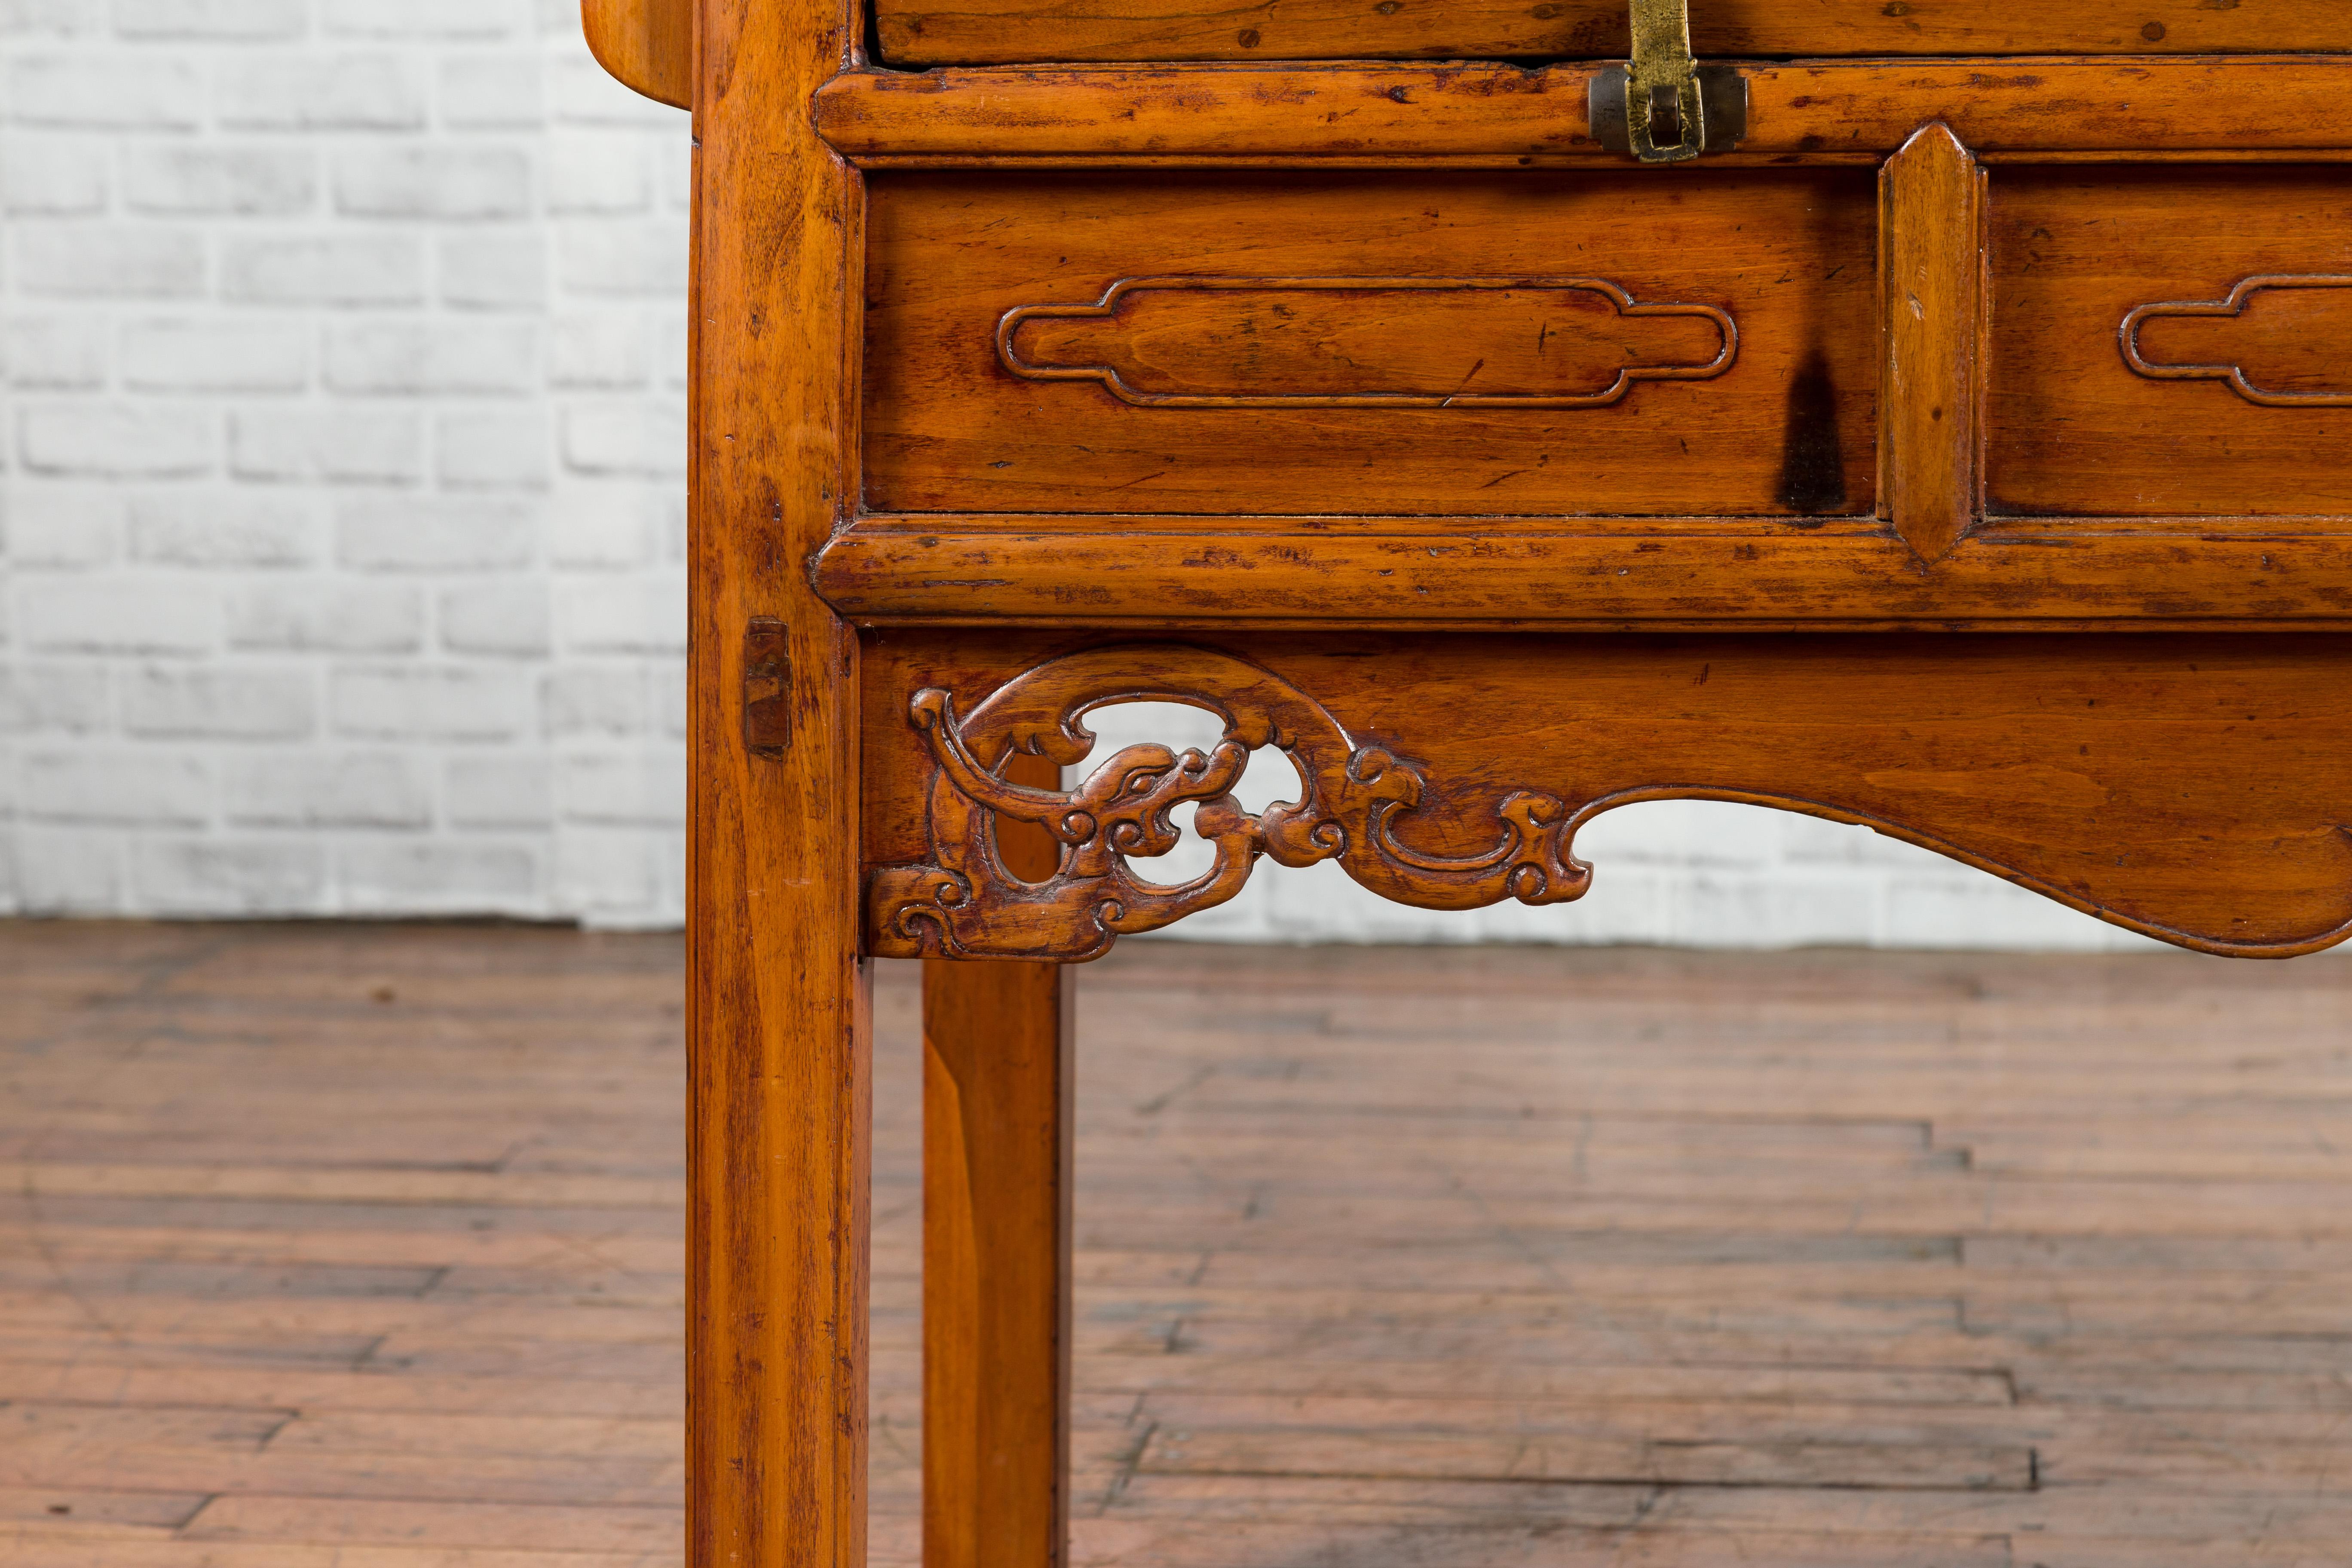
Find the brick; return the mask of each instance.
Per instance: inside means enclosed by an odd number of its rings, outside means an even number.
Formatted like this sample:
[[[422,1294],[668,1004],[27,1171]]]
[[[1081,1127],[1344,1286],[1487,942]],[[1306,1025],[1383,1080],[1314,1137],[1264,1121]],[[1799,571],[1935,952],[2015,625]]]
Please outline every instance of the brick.
[[[661,868],[656,850],[645,831],[572,827],[556,833],[552,897],[557,910],[596,925],[625,924],[642,921],[656,908],[661,883]]]
[[[445,789],[446,816],[454,826],[471,829],[530,830],[549,828],[553,822],[551,773],[548,759],[536,754],[453,757],[446,765]]]
[[[425,123],[427,96],[418,62],[387,55],[326,57],[289,54],[275,56],[230,55],[223,59],[216,86],[217,114],[221,125],[231,130],[312,131],[392,131],[422,129]]]
[[[152,131],[191,130],[202,125],[205,110],[205,83],[194,61],[169,55],[89,52],[83,54],[19,58],[9,64],[5,99],[9,118],[18,123],[98,129]]]
[[[536,410],[481,410],[445,415],[438,420],[436,477],[446,489],[544,490],[549,485],[552,468],[545,413]]]
[[[556,235],[565,288],[581,294],[677,299],[686,288],[688,258],[688,231],[684,223],[665,219],[573,219],[563,224]]]
[[[108,671],[101,666],[86,663],[55,664],[0,664],[0,734],[21,735],[52,731],[86,734],[107,730],[111,721]]]
[[[646,386],[649,373],[646,324],[631,313],[609,310],[572,313],[555,317],[549,325],[547,364],[548,383],[560,389],[631,390]]]
[[[662,138],[656,144],[660,154],[658,163],[661,173],[662,205],[674,213],[690,216],[693,204],[694,178],[693,142],[690,134]]]
[[[120,834],[45,826],[39,832],[19,835],[17,867],[19,908],[32,915],[94,915],[124,913],[128,906]]]
[[[18,581],[16,603],[23,644],[47,652],[142,655],[191,655],[209,652],[218,646],[218,607],[209,584],[188,583],[173,575],[109,573],[45,578],[37,584]]]
[[[100,140],[70,136],[46,136],[12,133],[0,141],[0,212],[14,216],[90,216],[105,212],[110,198],[111,149]]]
[[[424,604],[422,592],[410,586],[301,580],[244,588],[226,605],[226,634],[229,646],[241,649],[379,654],[414,653],[422,647],[424,637]]]
[[[685,410],[673,400],[578,403],[563,411],[562,454],[567,468],[574,473],[683,479],[687,469],[688,437]]]
[[[532,20],[525,0],[321,0],[323,23],[329,32],[341,36],[415,39],[478,39],[529,36]]]
[[[133,847],[131,881],[141,906],[162,914],[292,914],[323,912],[327,903],[326,861],[322,847],[303,841],[176,838],[142,841]]]
[[[307,500],[244,490],[175,489],[169,492],[134,496],[129,503],[129,555],[133,561],[182,567],[278,569],[307,565],[316,561],[319,527],[313,505]]]
[[[58,568],[87,569],[109,564],[118,557],[127,500],[120,486],[18,484],[5,494],[7,552],[11,564],[18,568]]]
[[[652,185],[645,138],[637,132],[571,132],[551,139],[549,156],[548,210],[560,215],[615,215],[642,213],[651,205]]]
[[[654,688],[659,732],[681,742],[687,737],[688,725],[688,690],[684,659],[677,659],[655,669]],[[1293,788],[1280,793],[1294,796],[1297,792]]]
[[[293,740],[308,738],[317,726],[313,681],[306,670],[281,668],[245,668],[207,664],[184,668],[149,667],[131,671],[121,685],[124,732],[142,739]]]
[[[150,225],[105,222],[46,223],[12,225],[16,283],[27,294],[75,298],[191,298],[203,294],[206,285],[206,259],[203,236],[194,230]]]
[[[556,776],[561,818],[566,822],[601,826],[671,826],[684,825],[686,765],[683,750],[664,749],[620,753],[564,756],[558,760]]]
[[[326,334],[325,382],[335,392],[368,395],[526,395],[538,391],[541,382],[540,336],[536,324],[398,321],[361,322],[334,327]]]
[[[222,296],[232,302],[310,306],[395,305],[422,303],[425,293],[425,258],[421,241],[412,235],[385,234],[326,237],[231,240],[223,249]]]
[[[642,567],[651,560],[667,500],[661,493],[618,484],[575,485],[562,491],[548,513],[549,559],[558,568],[622,571]]]
[[[200,826],[209,820],[212,802],[212,775],[199,758],[159,748],[82,748],[68,752],[29,752],[21,764],[22,810],[30,821],[149,826]]]
[[[431,826],[432,794],[414,758],[389,752],[268,752],[234,759],[227,773],[225,792],[227,819],[239,826],[262,827],[421,829]]]
[[[688,561],[690,521],[687,494],[682,486],[664,493],[666,503],[663,526],[667,558],[672,563],[683,565]]]
[[[520,503],[430,497],[388,497],[347,502],[337,514],[338,558],[345,566],[365,571],[425,572],[512,570],[530,565],[535,557],[539,525],[536,509]]]
[[[528,155],[512,146],[487,145],[347,149],[335,159],[333,184],[337,211],[348,216],[415,220],[457,220],[509,219],[528,216],[531,206],[531,166]]]
[[[443,240],[439,252],[441,298],[444,303],[463,310],[537,310],[544,305],[547,290],[546,244],[539,230],[531,228],[517,231],[452,237]]]
[[[299,38],[308,28],[308,0],[114,0],[115,29],[126,37],[255,40]]]
[[[489,55],[469,53],[446,56],[439,68],[439,107],[442,124],[454,130],[541,130],[545,119],[542,87],[543,67],[538,55]]]
[[[584,49],[551,60],[549,78],[553,117],[562,123],[662,130],[683,136],[690,120],[687,112],[640,96],[616,81]]]
[[[423,425],[421,416],[412,411],[299,405],[276,408],[243,408],[233,412],[230,421],[230,468],[238,478],[261,480],[404,484],[420,479],[423,469]]]
[[[520,671],[512,669],[406,664],[335,671],[331,680],[331,710],[337,733],[361,739],[480,742],[516,740],[528,724],[528,689]]]
[[[285,216],[309,213],[316,204],[317,184],[312,154],[304,147],[161,144],[131,144],[123,150],[122,185],[125,204],[131,211],[165,216]]]
[[[637,664],[583,666],[553,671],[544,678],[541,687],[542,729],[550,738],[565,739],[590,736],[621,737],[644,733],[651,727],[653,708],[644,668]]]
[[[667,574],[612,578],[580,578],[557,584],[558,626],[562,647],[572,652],[635,654],[661,653],[683,654],[686,647],[686,597],[684,577]]]
[[[543,658],[551,648],[548,588],[543,580],[533,578],[469,585],[445,590],[439,600],[438,619],[442,647],[450,653]]]
[[[352,913],[467,915],[471,914],[528,915],[540,911],[542,875],[539,853],[533,846],[510,843],[465,843],[362,840],[343,845],[337,855],[344,910]]]
[[[298,392],[307,387],[310,378],[309,333],[299,321],[239,316],[196,321],[151,321],[131,322],[124,327],[121,342],[123,381],[132,390],[170,392]]]
[[[26,404],[19,419],[19,447],[26,470],[37,474],[121,479],[189,478],[209,473],[215,466],[218,445],[218,416],[206,407],[93,402]]]
[[[0,0],[0,38],[42,36],[63,37],[95,34],[104,31],[107,20],[103,13],[89,0]]]
[[[658,358],[664,385],[682,393],[688,389],[690,373],[690,342],[688,321],[683,310],[663,310],[657,319],[660,344]]]
[[[11,320],[5,330],[5,363],[8,384],[16,388],[60,391],[87,391],[103,388],[109,376],[110,328],[107,321],[97,316],[53,315]]]

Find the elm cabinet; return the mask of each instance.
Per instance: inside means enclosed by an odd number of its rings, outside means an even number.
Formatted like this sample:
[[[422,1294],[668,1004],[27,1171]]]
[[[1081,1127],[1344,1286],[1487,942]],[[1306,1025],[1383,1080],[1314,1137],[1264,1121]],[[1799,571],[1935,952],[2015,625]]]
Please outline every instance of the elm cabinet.
[[[1329,860],[1382,897],[1435,909],[1574,900],[1591,883],[1575,834],[1597,812],[1665,796],[1750,802],[1874,826],[2180,946],[2252,958],[2308,953],[2352,930],[2352,8],[2293,0],[1290,0],[1240,11],[1195,0],[587,1],[591,41],[623,80],[694,111],[691,1543],[696,1564],[859,1564],[864,1557],[868,959],[926,958],[925,1552],[929,1568],[1045,1568],[1064,1552],[1071,965],[1292,868]],[[1223,721],[1208,751],[1143,745],[1087,763],[1089,710],[1138,699],[1192,704]],[[1230,792],[1250,754],[1269,747],[1296,765],[1297,797],[1252,814]],[[1154,871],[1185,807],[1214,861],[1189,879]]]

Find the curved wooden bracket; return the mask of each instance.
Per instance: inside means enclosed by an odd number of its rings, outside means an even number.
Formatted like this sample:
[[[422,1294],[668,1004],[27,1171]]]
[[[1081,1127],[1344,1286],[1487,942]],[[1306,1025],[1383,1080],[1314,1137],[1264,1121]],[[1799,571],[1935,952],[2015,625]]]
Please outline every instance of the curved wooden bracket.
[[[2237,956],[2292,956],[2352,935],[2352,732],[2342,695],[2352,651],[2326,640],[2076,643],[2061,658],[2042,639],[1752,639],[1624,649],[1621,641],[1526,638],[1379,677],[1359,650],[1306,652],[1285,675],[1235,653],[1184,645],[1113,645],[1048,659],[1006,679],[964,715],[941,687],[890,697],[929,752],[929,773],[904,775],[926,798],[922,861],[873,866],[867,880],[868,946],[877,955],[1084,960],[1235,896],[1262,856],[1294,868],[1330,860],[1384,899],[1433,910],[1572,900],[1587,891],[1592,872],[1571,854],[1575,831],[1600,813],[1638,802],[1696,797],[1761,805],[1873,828],[1985,869],[2106,921],[2190,949]],[[1124,748],[1066,791],[1014,784],[1003,773],[1015,756],[1074,766],[1092,752],[1091,710],[1128,702],[1177,702],[1215,714],[1224,733],[1207,752],[1150,744]],[[1230,793],[1255,749],[1286,752],[1302,784],[1298,798],[1246,813]],[[994,846],[999,819],[1043,824],[1059,847],[1052,872],[1034,881],[1010,871]],[[1157,884],[1134,867],[1178,846],[1177,809],[1189,805],[1214,863],[1192,881]],[[1417,694],[1414,752],[1338,716],[1368,705],[1394,721],[1397,691]]]
[[[671,106],[691,110],[694,99],[694,0],[581,0],[583,28],[591,52],[608,73],[637,93]]]

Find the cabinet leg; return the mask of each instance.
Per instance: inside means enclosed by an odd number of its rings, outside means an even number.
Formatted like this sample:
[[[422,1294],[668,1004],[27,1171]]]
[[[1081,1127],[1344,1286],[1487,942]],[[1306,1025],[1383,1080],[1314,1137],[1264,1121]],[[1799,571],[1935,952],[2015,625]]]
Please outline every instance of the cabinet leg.
[[[923,1544],[925,1568],[1053,1568],[1063,1562],[1066,1530],[1069,1396],[1071,1001],[1075,972],[1055,963],[928,962],[925,966]]]
[[[1072,1005],[1076,970],[1054,963],[928,961],[924,968],[923,1546],[925,1568],[1058,1568],[1065,1559],[1067,1511],[1071,1201]],[[1017,875],[1050,875],[1055,848],[1039,829],[1003,833],[999,849]],[[1023,757],[1006,770],[1017,782],[1053,784],[1052,769]]]

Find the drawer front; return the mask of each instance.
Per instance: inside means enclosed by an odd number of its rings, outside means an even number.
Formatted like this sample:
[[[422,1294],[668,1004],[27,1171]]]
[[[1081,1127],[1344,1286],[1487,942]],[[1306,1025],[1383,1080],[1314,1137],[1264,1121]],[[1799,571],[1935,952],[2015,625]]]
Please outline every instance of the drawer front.
[[[1868,170],[1694,171],[1664,182],[1638,173],[1348,174],[878,174],[870,181],[864,450],[866,506],[893,512],[1821,517],[1872,510],[1877,386],[1874,176]]]
[[[2352,169],[2303,167],[2011,168],[1992,180],[1991,263],[1996,282],[1991,335],[1989,508],[1995,515],[2213,515],[2339,517],[2352,510]]]
[[[1630,45],[1626,0],[1415,0],[1369,5],[1361,0],[1293,0],[1240,10],[1199,0],[961,0],[947,8],[925,0],[877,0],[875,14],[883,59],[910,66],[1103,60],[1216,60],[1378,58],[1569,59],[1622,58]],[[2327,0],[1691,0],[1692,43],[1702,57],[2204,53],[2352,49],[2352,9]]]

